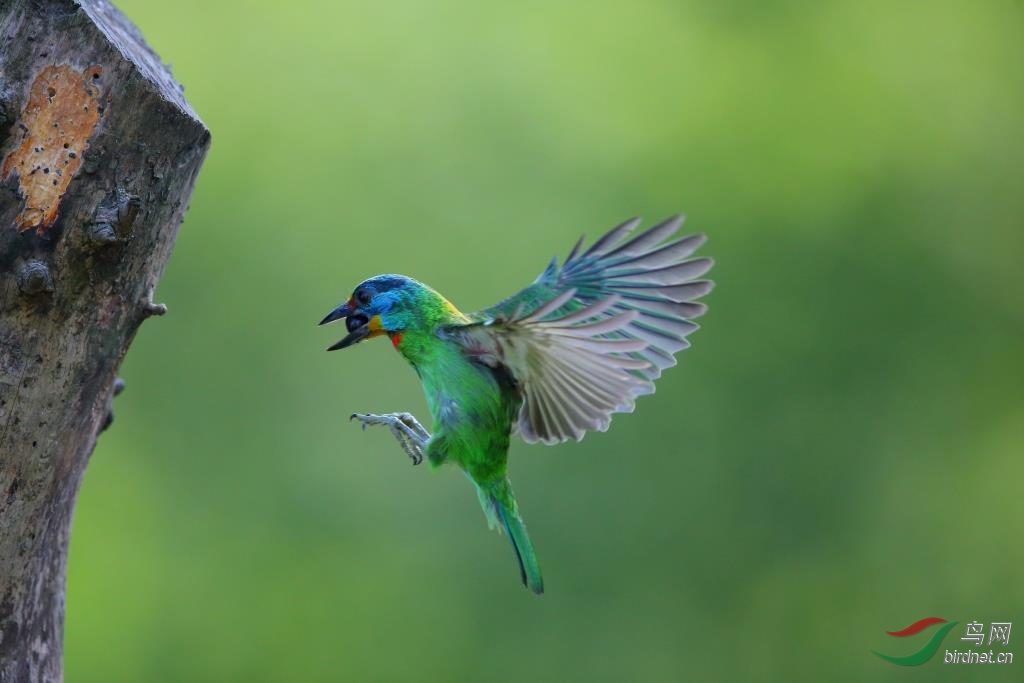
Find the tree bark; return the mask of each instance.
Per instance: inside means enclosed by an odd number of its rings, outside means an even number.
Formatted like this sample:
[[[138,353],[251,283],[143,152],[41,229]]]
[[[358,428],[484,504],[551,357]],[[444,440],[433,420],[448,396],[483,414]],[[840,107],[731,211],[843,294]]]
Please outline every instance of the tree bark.
[[[166,310],[150,298],[168,257],[211,136],[160,59],[146,45],[139,31],[106,0],[0,0],[0,683],[61,681],[66,558],[74,500],[98,435],[109,423],[118,367],[141,321]]]

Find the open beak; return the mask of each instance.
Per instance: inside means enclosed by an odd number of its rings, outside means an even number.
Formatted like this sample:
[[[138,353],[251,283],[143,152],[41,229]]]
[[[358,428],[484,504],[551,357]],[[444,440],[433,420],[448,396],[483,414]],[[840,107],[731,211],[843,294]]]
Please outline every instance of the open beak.
[[[346,302],[332,311],[321,321],[320,325],[332,322],[342,318],[346,318],[346,324],[349,334],[336,343],[326,349],[330,351],[346,348],[366,339],[383,333],[380,317],[376,315],[371,317],[367,316],[362,310],[353,306],[351,302]]]
[[[335,321],[339,319],[348,317],[354,310],[351,300],[340,305],[329,313],[320,321],[319,325],[323,325]]]

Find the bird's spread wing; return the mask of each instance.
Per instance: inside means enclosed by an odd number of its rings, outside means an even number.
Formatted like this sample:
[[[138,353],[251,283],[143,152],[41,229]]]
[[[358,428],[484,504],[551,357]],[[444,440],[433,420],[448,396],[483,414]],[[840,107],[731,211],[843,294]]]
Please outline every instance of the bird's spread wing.
[[[704,313],[705,305],[694,301],[711,291],[711,281],[698,279],[714,264],[710,258],[688,258],[705,240],[704,235],[691,235],[667,242],[683,222],[677,215],[627,240],[640,219],[628,221],[608,232],[580,254],[581,239],[560,268],[554,260],[532,285],[500,303],[471,315],[472,324],[447,327],[443,334],[461,344],[469,356],[491,367],[504,366],[516,380],[524,399],[515,427],[526,442],[556,443],[570,439],[580,440],[588,429],[607,430],[613,412],[632,412],[635,397],[654,392],[653,380],[676,362],[673,354],[688,346],[686,337],[699,327],[690,320]]]

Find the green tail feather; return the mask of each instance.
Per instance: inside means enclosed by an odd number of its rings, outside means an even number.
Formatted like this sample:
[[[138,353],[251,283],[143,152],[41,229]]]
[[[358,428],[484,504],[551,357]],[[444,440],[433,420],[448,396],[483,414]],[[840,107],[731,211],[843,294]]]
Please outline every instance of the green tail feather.
[[[516,513],[499,508],[499,512],[516,554],[520,568],[522,583],[537,595],[544,593],[543,576],[533,546],[522,520]]]
[[[488,521],[492,528],[500,521],[511,542],[519,564],[522,583],[537,595],[544,593],[543,578],[536,554],[524,524],[516,509],[514,500],[511,496],[511,490],[506,481],[502,488],[511,504],[506,504],[494,493],[486,492],[482,489],[478,490]]]

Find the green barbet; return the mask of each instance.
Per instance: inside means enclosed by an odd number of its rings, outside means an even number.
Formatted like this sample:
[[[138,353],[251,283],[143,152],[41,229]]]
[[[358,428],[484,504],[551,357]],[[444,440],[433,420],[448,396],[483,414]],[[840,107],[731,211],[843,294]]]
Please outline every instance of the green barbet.
[[[636,397],[654,392],[654,380],[676,362],[674,354],[688,346],[687,336],[699,327],[691,320],[705,313],[706,305],[695,301],[712,290],[712,282],[701,278],[713,265],[711,258],[689,258],[706,239],[698,233],[669,241],[683,222],[678,215],[630,238],[640,219],[623,222],[582,252],[582,238],[559,268],[556,258],[529,287],[491,307],[467,315],[429,286],[402,275],[378,275],[359,284],[349,299],[329,313],[320,324],[345,318],[349,334],[327,350],[341,349],[373,337],[387,335],[397,351],[414,367],[421,381],[433,422],[432,435],[409,413],[352,415],[364,425],[386,425],[416,465],[425,458],[435,466],[454,463],[473,481],[490,527],[505,530],[515,551],[523,583],[537,595],[543,592],[544,584],[537,556],[518,510],[507,472],[507,454],[512,434],[529,443],[553,444],[573,439],[579,441],[588,430],[606,431],[614,412],[632,412]]]

